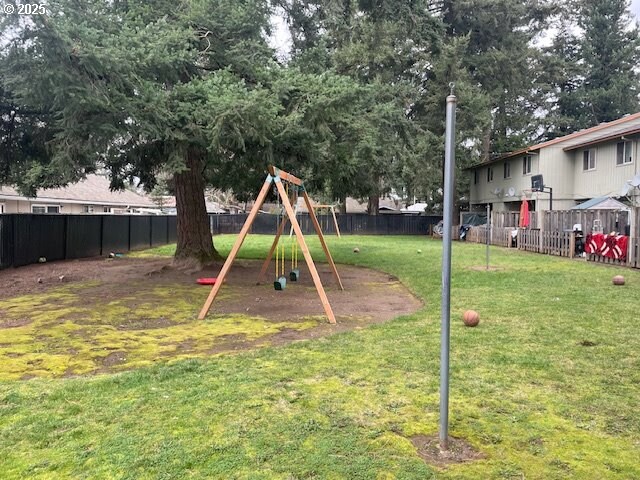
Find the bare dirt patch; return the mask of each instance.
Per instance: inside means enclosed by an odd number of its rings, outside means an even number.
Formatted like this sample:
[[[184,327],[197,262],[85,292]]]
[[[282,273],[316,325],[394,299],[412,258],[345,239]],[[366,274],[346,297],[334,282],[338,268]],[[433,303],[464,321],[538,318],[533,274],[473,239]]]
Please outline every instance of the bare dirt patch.
[[[32,320],[28,318],[23,318],[19,319],[12,319],[4,320],[0,319],[0,329],[4,329],[20,327],[30,324]]]
[[[122,351],[117,351],[109,354],[103,358],[102,363],[105,367],[109,367],[121,364],[126,361],[126,352]]]
[[[83,290],[83,304],[88,305],[109,299],[128,298],[135,294],[136,290],[157,287],[187,286],[206,295],[211,287],[196,285],[196,279],[202,277],[216,277],[222,265],[217,263],[201,272],[188,274],[172,267],[170,258],[137,258],[105,259],[99,258],[38,264],[0,271],[0,298],[8,298],[26,294],[41,293],[65,284],[98,281],[96,287]],[[269,267],[266,281],[260,285],[256,285],[262,261],[238,260],[234,264],[221,291],[222,295],[214,302],[210,315],[235,313],[249,315],[257,315],[274,320],[302,318],[308,316],[324,316],[323,309],[306,266],[300,265],[301,277],[299,282],[288,282],[285,291],[275,291],[272,285],[274,264]],[[317,264],[319,274],[337,318],[346,321],[356,316],[362,320],[368,318],[368,323],[378,323],[402,314],[410,313],[421,307],[422,303],[405,288],[396,277],[382,272],[354,266],[337,265],[345,290],[340,291],[327,264]],[[171,325],[172,319],[153,319],[130,326],[123,317],[122,329],[160,328]],[[136,307],[136,300],[126,300],[126,304],[132,308]],[[57,280],[63,274],[65,278],[64,283]],[[36,282],[39,277],[43,283]]]
[[[118,330],[140,330],[159,329],[169,327],[177,324],[177,323],[165,318],[161,317],[161,318],[152,319],[148,318],[137,319],[130,321],[124,322],[117,326]]]
[[[418,454],[427,464],[442,468],[450,465],[457,464],[479,460],[486,458],[486,455],[478,451],[464,439],[450,437],[449,442],[449,449],[443,452],[440,448],[438,434],[433,435],[416,435],[409,438],[412,443],[416,448]]]
[[[60,261],[41,264],[36,264],[15,268],[0,270],[0,299],[42,292],[71,283],[83,282],[95,280],[107,282],[125,282],[130,279],[151,274],[170,266],[170,261],[165,258],[128,259],[96,258]]]
[[[135,367],[137,362],[147,362],[174,356],[198,356],[215,355],[312,339],[388,321],[400,315],[413,313],[423,305],[395,276],[361,267],[337,265],[345,290],[340,289],[328,265],[318,263],[317,268],[338,324],[330,325],[306,265],[300,265],[300,280],[288,283],[284,290],[276,291],[273,286],[274,264],[270,265],[266,279],[257,285],[262,262],[257,260],[237,260],[204,322],[197,320],[197,315],[212,287],[196,284],[197,278],[217,276],[223,264],[219,263],[197,273],[189,273],[173,268],[171,258],[121,258],[57,262],[0,271],[0,301],[28,294],[40,294],[43,302],[32,312],[39,317],[35,336],[47,334],[39,340],[45,352],[77,352],[78,363],[72,357],[70,375],[116,371]],[[0,328],[22,327],[32,320],[27,313],[14,318],[0,320]],[[87,367],[87,359],[96,367],[92,371]],[[12,344],[7,343],[5,353],[11,352]],[[92,345],[89,353],[80,345]],[[55,288],[64,287],[62,297]],[[58,329],[64,327],[65,335],[59,335]],[[51,290],[51,299],[45,296]]]

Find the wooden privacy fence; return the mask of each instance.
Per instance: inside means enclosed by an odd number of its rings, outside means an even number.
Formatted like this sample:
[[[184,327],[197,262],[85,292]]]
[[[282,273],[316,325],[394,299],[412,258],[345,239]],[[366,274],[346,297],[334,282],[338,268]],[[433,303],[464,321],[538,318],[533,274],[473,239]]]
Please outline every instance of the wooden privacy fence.
[[[492,219],[499,219],[499,225],[471,227],[467,234],[467,242],[486,243],[488,234],[490,245],[512,247],[512,232],[517,230],[516,248],[525,251],[572,258],[576,256],[576,242],[579,241],[572,229],[575,224],[582,225],[583,238],[586,239],[587,234],[594,232],[606,234],[613,232],[628,236],[628,247],[625,259],[617,259],[597,254],[585,255],[586,260],[599,263],[621,265],[640,269],[640,208],[633,208],[628,211],[592,210],[547,211],[543,213],[542,228],[517,228],[517,218],[514,212],[493,212]]]
[[[433,215],[397,215],[337,214],[337,221],[341,234],[407,235],[427,235],[431,233],[433,227],[441,220],[443,216]],[[248,214],[225,215],[210,215],[210,225],[212,234],[238,233],[246,220]],[[250,233],[259,234],[276,234],[278,222],[278,216],[274,214],[258,214],[251,227]],[[335,226],[332,215],[316,215],[324,234],[335,235]],[[316,234],[309,215],[298,213],[298,221],[304,234]]]
[[[617,231],[624,234],[630,224],[629,211],[619,210],[565,210],[563,211],[548,211],[542,212],[543,220],[542,225],[538,225],[538,212],[529,212],[529,223],[528,228],[535,229],[539,228],[546,231],[556,231],[571,230],[575,224],[581,224],[583,232],[589,232],[595,228],[601,228],[605,232]],[[519,227],[520,212],[491,212],[491,225],[498,228]]]
[[[575,224],[581,224],[583,232],[587,233],[595,230],[607,233],[614,231],[629,235],[628,227],[630,223],[629,220],[629,211],[597,210],[569,210],[565,211],[548,211],[544,212],[544,221],[543,230],[548,231],[572,231]]]
[[[520,216],[520,212],[491,212],[491,225],[498,228],[519,227]],[[534,211],[529,211],[529,228],[538,228],[538,213]]]
[[[0,216],[0,268],[15,267],[36,263],[43,257],[47,261],[84,258],[118,253],[164,245],[176,242],[176,216],[156,216],[84,215],[5,214]]]

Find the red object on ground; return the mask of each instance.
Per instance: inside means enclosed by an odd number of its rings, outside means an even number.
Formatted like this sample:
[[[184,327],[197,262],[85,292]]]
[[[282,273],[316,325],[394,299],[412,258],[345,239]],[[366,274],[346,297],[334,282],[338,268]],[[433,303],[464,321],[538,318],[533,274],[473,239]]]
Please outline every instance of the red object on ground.
[[[588,254],[595,254],[602,255],[601,251],[605,242],[605,236],[601,233],[596,233],[592,234],[588,234],[586,238],[585,247],[585,252]]]
[[[216,283],[217,279],[218,278],[212,277],[210,278],[199,278],[197,279],[197,283],[201,285],[213,285]]]
[[[627,255],[628,243],[628,237],[623,235],[616,237],[617,242],[614,248],[614,259],[626,260]]]
[[[520,209],[519,227],[525,228],[529,226],[529,209],[528,200],[524,199],[522,202]]]

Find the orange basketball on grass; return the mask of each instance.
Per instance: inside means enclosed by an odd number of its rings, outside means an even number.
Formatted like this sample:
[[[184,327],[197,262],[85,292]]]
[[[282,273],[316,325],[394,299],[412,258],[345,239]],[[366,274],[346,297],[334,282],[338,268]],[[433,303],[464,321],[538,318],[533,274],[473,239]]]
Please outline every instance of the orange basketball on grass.
[[[479,322],[480,318],[478,312],[477,312],[473,310],[468,310],[464,312],[463,317],[463,321],[466,326],[473,327],[477,326]]]

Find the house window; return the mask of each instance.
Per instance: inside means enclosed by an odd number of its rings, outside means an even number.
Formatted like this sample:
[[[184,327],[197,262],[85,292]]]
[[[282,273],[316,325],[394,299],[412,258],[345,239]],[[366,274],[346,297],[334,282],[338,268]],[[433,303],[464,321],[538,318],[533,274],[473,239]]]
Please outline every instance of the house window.
[[[0,204],[0,214],[4,214],[5,212],[5,204],[1,203]]]
[[[523,175],[526,175],[531,173],[532,169],[532,156],[530,155],[525,155],[523,158]]]
[[[595,152],[594,148],[589,150],[585,150],[583,153],[583,169],[584,171],[595,170],[596,166],[595,156]]]
[[[32,205],[32,213],[37,214],[59,214],[60,212],[60,206],[56,205],[57,206],[37,205]]]
[[[511,177],[510,168],[510,164],[509,162],[505,162],[504,165],[504,171],[503,175],[504,179],[507,179]]]
[[[473,183],[476,184],[478,183],[478,170],[474,170],[473,175]]]
[[[92,205],[84,205],[83,208],[83,213],[87,213],[89,214],[94,213],[94,206]]]
[[[487,174],[487,180],[488,182],[492,182],[493,180],[493,167],[488,167]]]
[[[634,144],[630,141],[617,142],[617,150],[616,165],[621,165],[628,164],[632,163],[632,145]]]
[[[103,212],[106,213],[111,213],[111,208],[109,207],[105,207],[107,206],[103,207]]]

